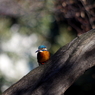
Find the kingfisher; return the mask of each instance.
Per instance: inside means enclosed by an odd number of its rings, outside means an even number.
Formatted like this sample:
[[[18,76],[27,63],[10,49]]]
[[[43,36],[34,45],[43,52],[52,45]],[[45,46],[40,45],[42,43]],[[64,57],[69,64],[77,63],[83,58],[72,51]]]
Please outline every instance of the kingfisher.
[[[38,48],[37,52],[36,50],[37,56],[37,60],[40,66],[41,65],[42,65],[46,63],[50,58],[50,53],[47,49],[46,46],[42,45],[41,44]]]

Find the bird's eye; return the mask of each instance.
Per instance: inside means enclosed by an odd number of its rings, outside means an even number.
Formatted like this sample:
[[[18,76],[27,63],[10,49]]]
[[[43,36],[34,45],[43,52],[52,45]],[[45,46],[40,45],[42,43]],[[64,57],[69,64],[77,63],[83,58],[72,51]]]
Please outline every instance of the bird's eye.
[[[42,50],[44,50],[44,48],[39,49]]]

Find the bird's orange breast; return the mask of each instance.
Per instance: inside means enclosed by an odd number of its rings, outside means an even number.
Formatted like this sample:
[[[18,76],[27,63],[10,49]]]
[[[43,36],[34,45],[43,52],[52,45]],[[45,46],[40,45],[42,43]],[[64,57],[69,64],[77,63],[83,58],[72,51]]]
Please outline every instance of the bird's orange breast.
[[[50,55],[49,51],[42,51],[44,52],[39,52],[37,55],[38,62],[42,64],[43,64],[49,60],[50,56]]]

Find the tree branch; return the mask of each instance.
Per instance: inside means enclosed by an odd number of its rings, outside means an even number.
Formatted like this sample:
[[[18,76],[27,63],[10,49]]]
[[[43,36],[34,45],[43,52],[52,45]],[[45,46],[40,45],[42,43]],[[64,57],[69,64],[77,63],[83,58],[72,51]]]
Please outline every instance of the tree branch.
[[[91,30],[74,39],[72,42],[65,46],[59,49],[45,65],[42,65],[36,68],[29,73],[16,83],[14,84],[3,93],[2,95],[60,95],[64,93],[72,84],[74,81],[88,69],[95,65],[95,29],[94,29],[92,30]]]

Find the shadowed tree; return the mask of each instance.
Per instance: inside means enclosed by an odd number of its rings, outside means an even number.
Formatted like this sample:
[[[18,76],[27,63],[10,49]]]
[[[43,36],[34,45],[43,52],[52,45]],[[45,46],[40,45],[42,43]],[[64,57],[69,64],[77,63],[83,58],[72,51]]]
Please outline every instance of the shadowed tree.
[[[94,29],[87,32],[76,38],[68,44],[59,49],[45,65],[42,65],[38,67],[33,70],[28,74],[25,76],[20,80],[5,91],[2,95],[60,95],[64,93],[74,82],[74,81],[88,69],[95,65],[95,53],[94,55],[95,49],[95,29]]]
[[[51,31],[56,29],[58,31],[54,32],[51,32],[51,34],[52,44],[55,42],[56,36],[55,37],[52,35],[58,35],[59,33],[59,29],[58,25],[60,26],[59,22],[60,23],[63,24],[65,21],[65,24],[69,24],[77,33],[78,35],[82,34],[84,34],[76,38],[70,43],[67,45],[63,47],[56,53],[54,55],[47,64],[44,65],[37,68],[32,71],[18,82],[12,86],[2,94],[5,95],[37,95],[45,95],[43,94],[50,95],[59,95],[65,92],[70,86],[79,76],[83,74],[85,70],[86,70],[94,65],[95,57],[93,52],[95,52],[94,46],[95,37],[95,33],[94,35],[95,30],[91,30],[91,31],[85,34],[82,33],[86,32],[95,27],[94,25],[95,21],[95,15],[94,17],[95,11],[94,13],[95,6],[90,3],[92,2],[88,0],[78,0],[57,0],[55,3],[55,15],[56,19],[54,27],[52,27]],[[32,2],[28,1],[26,2],[22,2],[22,0],[18,0],[14,1],[10,0],[1,0],[0,3],[0,14],[6,16],[13,17],[13,19],[18,18],[19,18],[24,15],[25,17],[25,19],[27,18],[26,16],[34,16],[34,18],[38,16],[42,18],[43,18],[44,12],[40,12],[40,15],[37,14],[39,14],[39,10],[41,10],[45,8],[46,3],[43,0],[43,3],[37,0],[36,2]],[[27,22],[27,20],[24,21],[24,25],[30,26],[35,23],[31,23],[30,25],[31,20],[28,19],[29,22]],[[29,4],[29,6],[27,7],[25,6]],[[37,24],[40,25],[40,24],[41,23]],[[37,6],[32,6],[35,5]],[[44,0],[46,1],[48,0]],[[36,9],[36,13],[35,11]],[[52,38],[53,36],[53,40]]]

